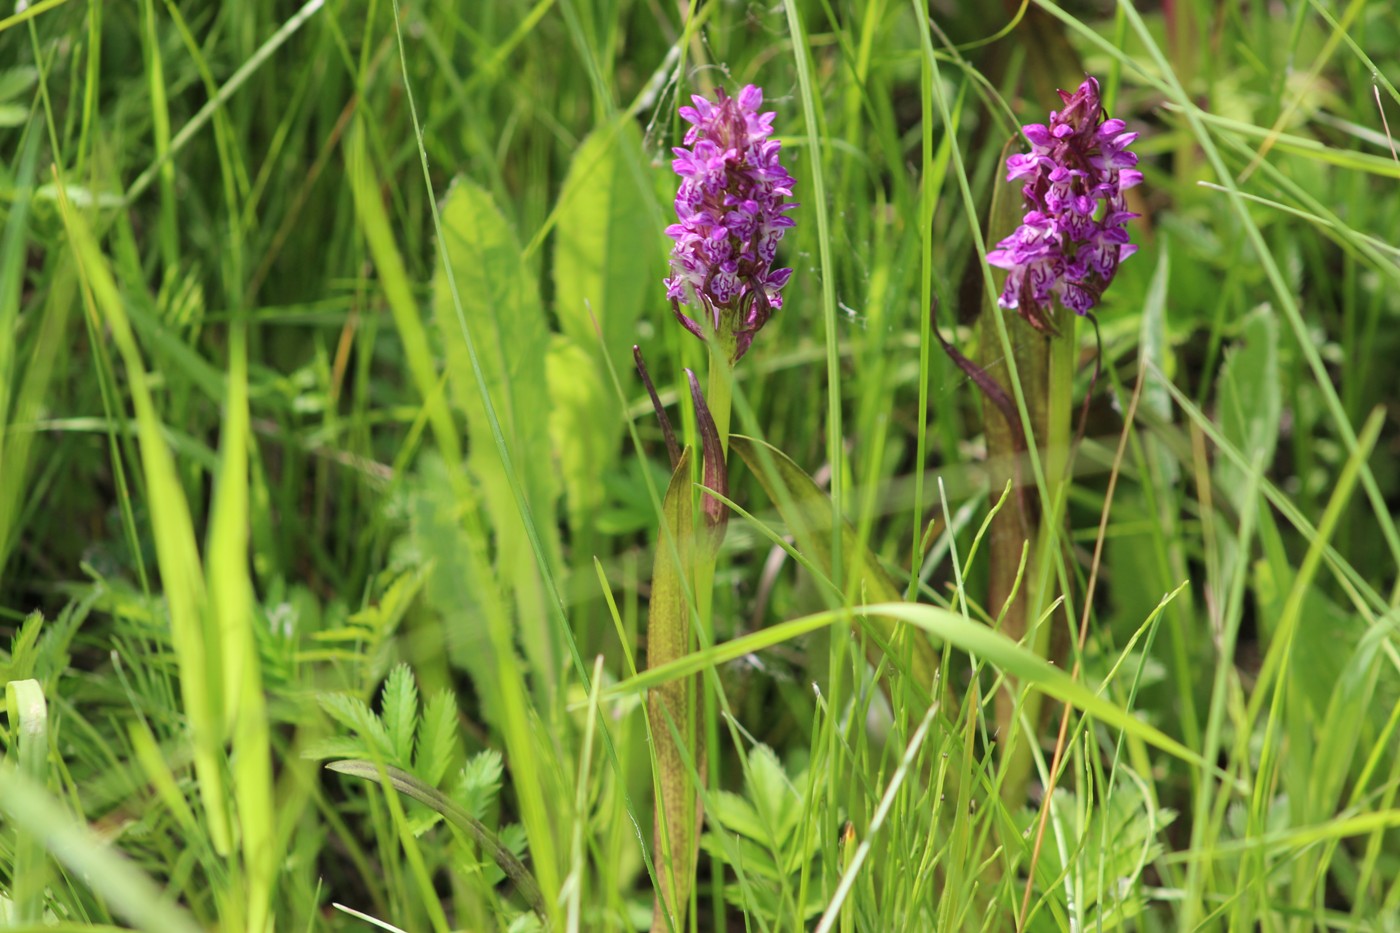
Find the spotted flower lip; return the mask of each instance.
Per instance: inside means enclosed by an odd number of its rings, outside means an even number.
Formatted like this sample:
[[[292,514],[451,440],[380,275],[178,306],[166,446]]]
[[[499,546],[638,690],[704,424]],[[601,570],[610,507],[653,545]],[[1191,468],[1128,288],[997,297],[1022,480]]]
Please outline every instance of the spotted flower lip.
[[[1049,124],[1028,124],[1021,129],[1032,151],[1011,156],[1007,161],[1007,181],[1023,180],[1024,216],[1018,228],[987,254],[988,263],[1009,272],[998,302],[1001,307],[1018,312],[1035,328],[1052,333],[1051,311],[1055,300],[1082,316],[1096,306],[1120,264],[1138,249],[1129,241],[1127,222],[1139,216],[1127,210],[1124,191],[1142,182],[1136,155],[1127,148],[1138,138],[1121,119],[1107,119],[1102,110],[1099,83],[1089,76],[1073,94],[1059,90],[1064,109],[1050,113]]]
[[[699,338],[706,339],[706,327],[680,310],[680,305],[699,306],[709,318],[710,330],[722,340],[733,342],[731,361],[737,361],[750,347],[754,335],[782,305],[781,291],[793,274],[790,268],[773,268],[779,242],[794,222],[786,213],[798,205],[789,201],[794,181],[780,162],[781,143],[771,138],[775,112],[758,112],[764,97],[761,89],[749,84],[733,99],[718,89],[714,102],[698,94],[678,114],[691,125],[684,136],[685,147],[675,147],[672,168],[682,180],[674,203],[678,221],[665,230],[674,243],[668,277],[663,281],[679,322]]]

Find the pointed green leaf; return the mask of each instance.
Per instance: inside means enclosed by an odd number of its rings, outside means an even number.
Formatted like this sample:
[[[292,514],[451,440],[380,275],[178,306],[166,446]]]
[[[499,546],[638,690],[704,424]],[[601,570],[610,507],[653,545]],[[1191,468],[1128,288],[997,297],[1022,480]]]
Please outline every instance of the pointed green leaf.
[[[1046,694],[1074,706],[1100,720],[1193,765],[1210,768],[1197,753],[1056,666],[984,624],[937,606],[900,602],[831,610],[775,624],[682,658],[662,668],[650,668],[603,691],[604,700],[627,696],[643,689],[650,690],[687,678],[703,668],[721,665],[834,624],[849,624],[854,617],[886,617],[908,623],[969,653]],[[1237,780],[1214,768],[1210,769],[1236,786]],[[1158,612],[1179,592],[1180,588],[1163,599]]]
[[[657,916],[667,911],[679,929],[694,881],[700,814],[698,796],[687,761],[699,763],[703,752],[696,738],[696,675],[669,681],[648,692],[648,709],[659,791],[654,840],[660,884],[656,901]],[[689,464],[692,450],[686,447],[675,469],[663,501],[663,520],[657,543],[647,627],[647,666],[650,670],[678,660],[692,651],[693,636],[686,581],[691,577],[693,548],[692,489]],[[685,742],[684,754],[677,738]]]

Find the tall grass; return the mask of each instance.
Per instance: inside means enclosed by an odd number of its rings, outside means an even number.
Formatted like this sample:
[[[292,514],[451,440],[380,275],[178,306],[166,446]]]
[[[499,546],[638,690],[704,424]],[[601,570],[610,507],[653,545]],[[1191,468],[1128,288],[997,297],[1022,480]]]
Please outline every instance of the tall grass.
[[[1400,535],[1397,531],[1400,275],[1396,76],[1400,10],[1378,2],[985,5],[821,2],[665,4],[627,0],[178,4],[58,1],[0,17],[0,680],[7,684],[0,764],[0,924],[21,928],[667,930],[653,893],[679,866],[653,838],[659,740],[646,696],[696,677],[705,728],[665,766],[696,787],[704,817],[694,893],[677,930],[1400,929]],[[987,523],[1006,506],[977,388],[937,349],[930,326],[981,359],[1013,358],[1027,331],[978,327],[992,281],[983,262],[1003,144],[1088,72],[1101,78],[1111,113],[1141,132],[1138,243],[1099,310],[1103,366],[1053,542],[1010,572],[990,566]],[[763,86],[803,203],[780,258],[795,269],[783,307],[734,373],[729,527],[710,598],[663,581],[676,613],[705,609],[696,650],[645,670],[651,573],[677,544],[661,520],[668,483],[664,445],[630,355],[639,344],[684,443],[700,447],[684,369],[702,370],[707,349],[676,326],[662,290],[680,102],[750,82]],[[1053,649],[1005,637],[987,592],[996,572],[1018,585],[1067,593],[1075,618],[1042,605]],[[1075,398],[1088,392],[1095,342],[1079,328]],[[1040,449],[1025,464],[1050,503]],[[1018,727],[997,731],[999,692]]]

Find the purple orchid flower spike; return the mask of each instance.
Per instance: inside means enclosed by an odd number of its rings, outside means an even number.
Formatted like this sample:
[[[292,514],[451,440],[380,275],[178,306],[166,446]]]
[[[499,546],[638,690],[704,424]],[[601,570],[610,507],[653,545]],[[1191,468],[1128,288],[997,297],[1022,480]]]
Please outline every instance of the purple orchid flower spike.
[[[1127,148],[1137,137],[1122,120],[1104,118],[1098,81],[1089,76],[1073,94],[1058,91],[1065,108],[1051,113],[1049,125],[1029,124],[1022,129],[1032,148],[1030,153],[1013,155],[1007,161],[1007,180],[1024,179],[1025,213],[1020,227],[986,255],[990,264],[1009,271],[999,302],[1001,307],[1017,311],[1032,327],[1053,333],[1052,312],[1055,299],[1081,316],[1089,313],[1113,279],[1120,263],[1138,249],[1128,239],[1127,222],[1140,215],[1127,211],[1123,192],[1141,182],[1136,155]]]
[[[749,84],[733,99],[719,89],[716,102],[697,95],[692,98],[694,107],[680,107],[679,115],[691,124],[683,140],[690,149],[675,147],[672,167],[682,180],[674,203],[679,221],[665,231],[675,242],[670,261],[671,275],[665,279],[667,295],[682,326],[704,340],[708,332],[730,348],[730,362],[735,362],[747,352],[755,334],[782,305],[781,291],[793,270],[773,267],[779,241],[794,222],[785,214],[798,205],[788,201],[794,181],[779,160],[780,142],[770,139],[774,112],[758,113],[763,100],[762,89]],[[682,312],[681,304],[700,308],[700,321]]]

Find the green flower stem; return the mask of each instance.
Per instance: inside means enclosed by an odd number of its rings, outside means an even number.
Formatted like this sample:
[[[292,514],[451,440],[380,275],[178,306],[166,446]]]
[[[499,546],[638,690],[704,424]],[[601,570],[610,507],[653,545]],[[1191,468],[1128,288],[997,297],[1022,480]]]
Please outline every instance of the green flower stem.
[[[718,432],[721,447],[727,459],[732,405],[732,367],[729,361],[733,348],[733,339],[716,335],[709,345],[709,368],[707,378],[706,401]],[[703,645],[712,645],[715,641],[714,610],[714,584],[719,546],[717,542],[713,547],[697,547],[695,563],[695,595]],[[719,762],[720,736],[717,697],[711,689],[703,692],[703,718],[706,748],[705,760]],[[725,916],[724,883],[725,865],[720,857],[712,855],[711,888],[713,908],[716,916]],[[701,510],[696,509],[697,529],[702,521]]]
[[[727,456],[731,419],[733,370],[729,361],[732,357],[735,342],[732,335],[716,334],[708,349],[709,361],[707,392],[707,403],[717,428],[722,448]]]

